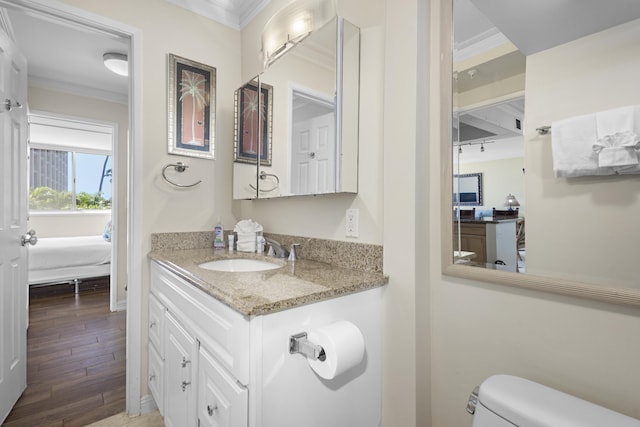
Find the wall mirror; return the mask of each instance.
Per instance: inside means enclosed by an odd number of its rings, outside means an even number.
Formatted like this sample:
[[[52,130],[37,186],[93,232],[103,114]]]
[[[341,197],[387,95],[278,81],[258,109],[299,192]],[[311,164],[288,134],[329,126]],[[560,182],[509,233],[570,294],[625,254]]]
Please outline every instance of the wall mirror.
[[[443,248],[453,255],[442,260],[445,274],[640,306],[640,283],[635,250],[639,238],[637,216],[640,211],[640,175],[589,176],[565,178],[554,176],[552,145],[553,123],[564,119],[640,103],[640,88],[629,84],[640,72],[640,3],[625,0],[587,5],[580,1],[554,2],[544,5],[533,0],[520,2],[517,11],[507,6],[510,0],[446,0],[451,9],[444,10],[445,18],[453,24],[453,44],[444,38],[443,45],[453,61],[444,70],[443,84],[454,87],[448,99],[453,126],[443,126],[443,167],[451,173],[451,181],[443,183],[443,230]],[[454,174],[463,175],[471,172],[483,174],[483,204],[475,207],[475,217],[452,221],[451,209],[465,209],[453,199]],[[494,219],[493,210],[516,209],[504,202],[508,195],[517,197],[518,218]],[[479,235],[484,238],[482,242],[463,239]],[[480,261],[476,252],[485,251]]]
[[[233,176],[233,199],[260,199],[306,195],[342,193],[357,193],[358,161],[359,43],[359,29],[341,17],[334,17],[325,25],[313,32],[270,64],[266,70],[236,91],[236,137]]]

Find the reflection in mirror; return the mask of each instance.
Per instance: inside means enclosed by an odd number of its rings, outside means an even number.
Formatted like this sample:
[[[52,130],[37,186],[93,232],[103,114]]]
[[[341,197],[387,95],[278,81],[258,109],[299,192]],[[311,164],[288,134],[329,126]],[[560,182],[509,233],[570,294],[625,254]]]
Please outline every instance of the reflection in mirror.
[[[478,267],[522,273],[544,283],[556,283],[565,293],[588,289],[584,294],[609,295],[611,299],[637,299],[638,281],[636,247],[640,201],[640,182],[637,175],[597,176],[563,178],[554,176],[552,145],[555,121],[640,103],[640,88],[630,84],[640,72],[640,4],[619,1],[589,4],[594,10],[584,11],[584,2],[554,2],[544,5],[532,0],[521,2],[517,13],[511,13],[506,0],[453,0],[453,131],[451,158],[453,174],[483,173],[483,204],[475,207],[473,217],[456,220],[453,227],[454,261],[457,272],[471,271]],[[574,11],[579,7],[587,17],[598,17],[583,23]],[[551,126],[550,134],[537,133],[536,128]],[[506,217],[494,214],[494,209],[507,211]],[[506,200],[515,196],[519,206]],[[521,282],[514,274],[508,280]],[[508,213],[517,209],[517,217]]]
[[[357,193],[358,109],[359,85],[359,29],[340,17],[335,17],[327,24],[309,35],[271,63],[268,68],[255,79],[262,88],[268,87],[269,102],[263,106],[262,116],[267,118],[266,123],[260,119],[267,134],[263,141],[264,151],[259,166],[254,153],[250,170],[249,164],[239,164],[237,145],[234,169],[234,199],[270,198],[287,196],[327,194],[342,192]]]
[[[234,198],[256,198],[258,191],[258,177],[256,173],[256,166],[258,157],[264,162],[264,152],[268,153],[268,138],[270,134],[270,122],[264,113],[266,109],[264,92],[258,90],[260,84],[257,76],[235,91],[234,128],[234,154],[233,177],[233,190]]]
[[[458,207],[458,211],[461,206],[483,206],[482,189],[482,173],[468,173],[466,174],[454,174],[453,191],[453,199],[454,205]]]

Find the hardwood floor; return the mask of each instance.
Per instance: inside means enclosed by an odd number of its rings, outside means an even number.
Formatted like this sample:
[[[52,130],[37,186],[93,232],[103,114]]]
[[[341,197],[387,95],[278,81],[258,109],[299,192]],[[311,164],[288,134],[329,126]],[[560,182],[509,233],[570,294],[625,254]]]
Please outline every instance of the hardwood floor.
[[[73,285],[59,285],[46,288],[35,288],[30,291],[29,324],[27,346],[27,387],[3,425],[7,427],[20,426],[83,426],[121,412],[125,410],[125,334],[126,316],[125,311],[110,313],[108,279],[81,283],[79,296],[74,296]]]

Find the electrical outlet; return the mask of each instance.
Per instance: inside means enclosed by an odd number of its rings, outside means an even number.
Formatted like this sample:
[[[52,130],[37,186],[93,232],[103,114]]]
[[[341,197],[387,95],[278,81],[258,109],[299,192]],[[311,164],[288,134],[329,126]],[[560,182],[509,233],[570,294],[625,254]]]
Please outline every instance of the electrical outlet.
[[[358,227],[359,223],[359,210],[356,208],[350,208],[352,209],[347,209],[346,214],[346,237],[358,237],[359,233]]]

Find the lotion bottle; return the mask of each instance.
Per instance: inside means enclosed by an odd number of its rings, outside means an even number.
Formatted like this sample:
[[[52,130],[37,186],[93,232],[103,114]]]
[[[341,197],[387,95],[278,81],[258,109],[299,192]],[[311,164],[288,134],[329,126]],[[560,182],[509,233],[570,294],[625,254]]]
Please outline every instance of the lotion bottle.
[[[218,222],[214,229],[214,248],[223,248],[225,247],[223,226],[219,220]]]

